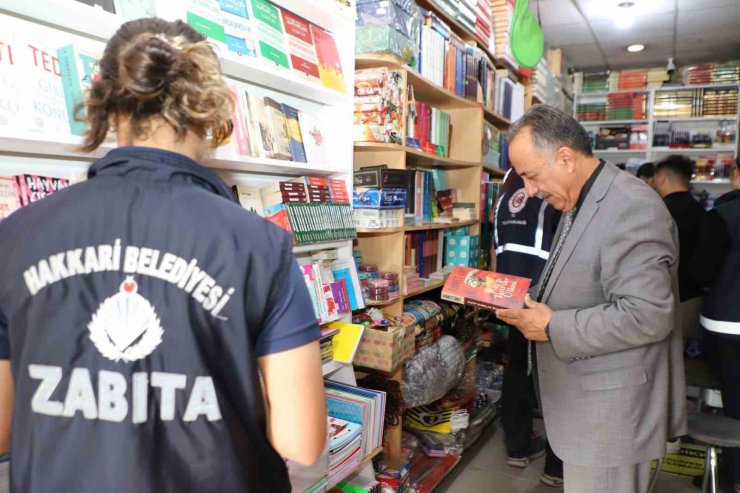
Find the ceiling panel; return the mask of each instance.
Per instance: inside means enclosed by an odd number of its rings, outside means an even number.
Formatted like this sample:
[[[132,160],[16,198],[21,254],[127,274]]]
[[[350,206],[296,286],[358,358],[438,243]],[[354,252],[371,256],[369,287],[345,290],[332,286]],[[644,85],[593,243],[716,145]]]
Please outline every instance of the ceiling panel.
[[[678,36],[676,46],[678,50],[703,50],[716,48],[721,49],[726,46],[731,44],[740,42],[740,35],[736,33],[718,32],[709,33],[705,32],[706,33]]]
[[[710,35],[716,33],[738,32],[738,23],[740,23],[740,8],[736,5],[731,7],[724,7],[695,10],[684,12],[679,11],[678,22],[678,37],[694,34],[701,34],[706,33]]]
[[[606,20],[614,21],[612,20],[624,10],[616,6],[625,0],[574,0],[580,7],[586,17],[591,21]],[[631,8],[636,17],[646,15],[670,13],[674,11],[675,4],[674,0],[630,0],[636,4]]]
[[[637,38],[628,42],[620,42],[602,43],[602,49],[607,57],[621,55],[629,55],[635,58],[649,56],[653,53],[661,53],[670,52],[673,48],[673,40],[672,36],[662,36],[664,37]],[[627,47],[631,44],[638,44],[644,44],[645,48],[642,52],[634,53],[627,52]]]
[[[594,43],[594,40],[590,30],[585,22],[578,24],[572,24],[557,26],[543,27],[543,32],[549,46],[560,47],[576,44]]]
[[[577,68],[587,68],[597,66],[604,66],[605,62],[597,46],[593,43],[586,43],[588,44],[570,45],[563,48],[563,52],[567,60]]]
[[[740,8],[740,2],[737,0],[678,0],[679,9],[680,11],[700,9],[722,7],[731,7]]]
[[[529,3],[531,12],[536,16],[538,15],[538,4],[539,6],[539,13],[543,27],[564,25],[569,24],[583,23],[584,19],[573,4],[568,0],[564,1],[560,0],[534,0]]]
[[[591,22],[591,25],[598,40],[604,44],[619,41],[631,43],[638,43],[643,36],[655,37],[666,36],[672,36],[674,25],[673,13],[640,16],[636,18],[634,24],[629,28],[619,28],[613,20]]]

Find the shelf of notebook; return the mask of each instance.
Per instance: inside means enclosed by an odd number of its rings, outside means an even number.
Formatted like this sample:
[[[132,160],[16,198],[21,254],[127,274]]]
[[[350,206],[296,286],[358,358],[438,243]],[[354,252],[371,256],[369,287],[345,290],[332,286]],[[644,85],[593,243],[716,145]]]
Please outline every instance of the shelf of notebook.
[[[697,148],[681,148],[659,147],[652,147],[653,152],[658,153],[670,153],[674,154],[690,153],[692,154],[728,152],[735,152],[737,147],[731,146],[713,146],[715,147]]]
[[[103,143],[95,152],[85,153],[78,149],[82,139],[71,135],[63,136],[52,136],[40,134],[23,133],[15,134],[5,132],[0,135],[0,149],[5,153],[12,153],[34,157],[50,157],[72,161],[84,161],[91,162],[103,156],[117,146],[112,142]],[[217,157],[205,159],[202,164],[210,168],[251,173],[286,174],[307,174],[325,176],[343,172],[347,170],[312,164],[283,160],[231,155],[233,156],[217,155]]]
[[[440,288],[444,285],[445,281],[443,279],[442,281],[438,281],[431,283],[420,289],[404,294],[404,298],[408,298],[412,297]]]
[[[724,116],[716,116],[694,117],[654,117],[654,123],[673,122],[700,122],[704,121],[708,122],[717,121],[733,121],[737,120],[737,115],[726,115]]]
[[[0,13],[9,13],[46,24],[56,29],[106,42],[127,19],[83,3],[66,0],[45,0],[41,9],[37,3],[26,0],[4,0],[0,8]],[[300,79],[287,70],[282,73],[262,64],[246,64],[244,58],[235,53],[223,51],[220,56],[223,73],[229,77],[262,86],[301,98],[327,105],[333,105],[352,102],[352,94],[336,92],[319,84]],[[348,22],[337,14],[332,14],[314,3],[300,0],[276,0],[275,3],[315,24],[332,31],[340,22]]]
[[[442,109],[459,108],[475,108],[480,106],[479,102],[460,97],[451,91],[436,84],[422,75],[412,68],[405,64],[402,60],[395,56],[390,55],[360,54],[355,59],[355,68],[359,69],[383,67],[387,67],[406,71],[407,75],[407,82],[413,89],[415,98],[420,101]]]
[[[492,174],[499,177],[503,177],[506,173],[506,171],[501,169],[497,167],[493,167],[489,165],[484,163],[483,166],[483,170]]]
[[[468,220],[466,221],[460,221],[449,223],[428,223],[409,225],[404,226],[404,231],[421,231],[426,230],[447,229],[459,227],[469,226],[473,225],[478,224],[479,220]]]
[[[597,121],[579,121],[580,124],[584,126],[597,125],[615,125],[638,124],[647,124],[649,120],[599,120]]]
[[[407,161],[407,167],[419,166],[422,167],[447,167],[452,168],[459,167],[463,168],[468,167],[477,167],[482,164],[478,162],[458,160],[426,153],[420,150],[409,147],[396,144],[373,142],[354,142],[355,152],[378,152],[397,151],[406,153]]]
[[[324,250],[331,249],[336,249],[347,246],[351,240],[339,240],[341,241],[328,242],[311,244],[307,245],[297,245],[293,247],[293,252],[296,254],[307,253]]]

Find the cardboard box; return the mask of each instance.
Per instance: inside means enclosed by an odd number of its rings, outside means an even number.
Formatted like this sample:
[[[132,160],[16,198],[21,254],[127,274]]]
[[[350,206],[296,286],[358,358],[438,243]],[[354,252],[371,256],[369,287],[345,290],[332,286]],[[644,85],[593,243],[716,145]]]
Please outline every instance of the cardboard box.
[[[387,331],[367,327],[364,331],[353,363],[358,366],[387,372],[391,372],[413,355],[415,350],[415,343],[414,326],[403,327],[396,326]]]

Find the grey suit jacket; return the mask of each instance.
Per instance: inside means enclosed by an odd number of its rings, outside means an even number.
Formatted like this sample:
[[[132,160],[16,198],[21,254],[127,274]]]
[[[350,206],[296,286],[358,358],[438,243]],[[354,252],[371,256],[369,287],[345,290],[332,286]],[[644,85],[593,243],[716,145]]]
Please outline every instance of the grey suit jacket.
[[[537,368],[545,425],[552,448],[564,462],[582,466],[617,466],[634,464],[664,456],[666,439],[686,434],[685,387],[681,333],[676,329],[678,244],[675,224],[659,196],[641,181],[610,164],[606,164],[583,203],[556,263],[542,300],[554,310],[549,327],[550,341],[537,344]]]

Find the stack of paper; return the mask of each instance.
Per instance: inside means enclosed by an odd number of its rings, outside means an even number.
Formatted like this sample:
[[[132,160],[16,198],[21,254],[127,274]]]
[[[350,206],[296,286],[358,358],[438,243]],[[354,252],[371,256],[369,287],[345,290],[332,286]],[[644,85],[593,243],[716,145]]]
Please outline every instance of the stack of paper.
[[[331,436],[329,446],[329,461],[328,484],[333,485],[345,478],[357,469],[363,457],[361,451],[362,437],[362,425],[334,417],[329,417],[329,425]]]
[[[362,388],[326,381],[325,386],[325,396],[329,416],[362,426],[361,459],[367,456],[382,445],[383,429],[386,401],[386,392]]]

